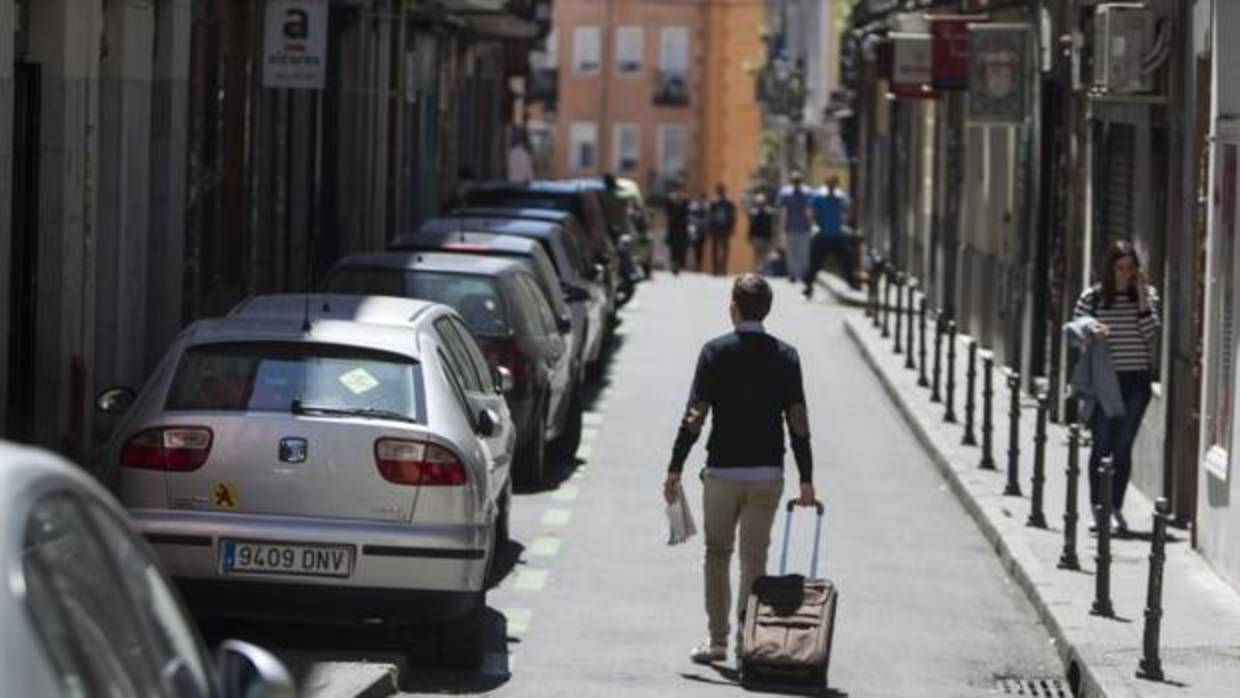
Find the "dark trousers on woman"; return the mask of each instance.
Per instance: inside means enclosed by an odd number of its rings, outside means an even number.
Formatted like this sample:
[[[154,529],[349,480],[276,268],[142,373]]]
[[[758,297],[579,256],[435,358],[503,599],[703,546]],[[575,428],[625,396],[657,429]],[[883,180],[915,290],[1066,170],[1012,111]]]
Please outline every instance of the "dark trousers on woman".
[[[1122,371],[1117,373],[1126,413],[1121,417],[1107,418],[1100,406],[1095,406],[1090,422],[1093,442],[1090,458],[1089,483],[1091,505],[1099,505],[1100,475],[1103,457],[1110,454],[1113,458],[1112,503],[1113,511],[1121,511],[1132,468],[1132,450],[1143,416],[1152,396],[1150,372],[1145,371]]]
[[[689,242],[686,235],[669,237],[668,242],[671,269],[674,274],[678,274],[686,265],[687,250]]]

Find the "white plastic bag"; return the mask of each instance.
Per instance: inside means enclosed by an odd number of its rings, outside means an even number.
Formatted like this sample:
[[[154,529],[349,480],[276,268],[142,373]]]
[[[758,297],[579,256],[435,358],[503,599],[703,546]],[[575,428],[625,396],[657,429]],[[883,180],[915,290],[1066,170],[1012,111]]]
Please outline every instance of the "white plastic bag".
[[[678,488],[678,494],[675,500],[667,506],[666,510],[669,526],[669,534],[668,545],[675,545],[684,542],[697,533],[696,526],[690,509],[685,497],[683,488]]]

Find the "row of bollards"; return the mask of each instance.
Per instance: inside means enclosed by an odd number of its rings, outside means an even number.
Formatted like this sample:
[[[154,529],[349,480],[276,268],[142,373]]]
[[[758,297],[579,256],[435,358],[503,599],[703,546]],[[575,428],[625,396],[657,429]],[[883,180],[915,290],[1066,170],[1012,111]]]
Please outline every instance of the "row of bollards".
[[[917,386],[930,389],[929,401],[944,404],[944,423],[957,423],[955,407],[958,325],[948,313],[933,308],[916,278],[885,268],[871,276],[866,313],[883,338],[893,338],[893,354],[903,354],[905,369],[918,371]],[[994,353],[980,348],[977,338],[966,336],[967,356],[962,445],[973,446],[981,444],[980,470],[997,470],[994,455]],[[1170,517],[1167,501],[1159,498],[1154,511],[1142,656],[1136,676],[1153,680],[1163,680],[1159,649],[1162,612],[1161,602],[1167,525]],[[1096,479],[1097,503],[1090,508],[1097,534],[1095,561],[1095,592],[1090,614],[1111,619],[1115,614],[1110,591],[1111,573],[1113,458],[1105,456]],[[1063,547],[1057,566],[1061,569],[1079,571],[1081,567],[1077,550],[1081,467],[1082,425],[1068,424]],[[1047,425],[1053,402],[1043,382],[1035,386],[1036,412],[1029,514],[1025,525],[1047,530],[1045,503]],[[1009,390],[1007,471],[1003,495],[1021,497],[1020,464],[1021,374],[1014,369],[1003,369]],[[933,358],[929,357],[928,323],[933,323]],[[981,383],[980,428],[975,417],[979,404],[975,396]]]

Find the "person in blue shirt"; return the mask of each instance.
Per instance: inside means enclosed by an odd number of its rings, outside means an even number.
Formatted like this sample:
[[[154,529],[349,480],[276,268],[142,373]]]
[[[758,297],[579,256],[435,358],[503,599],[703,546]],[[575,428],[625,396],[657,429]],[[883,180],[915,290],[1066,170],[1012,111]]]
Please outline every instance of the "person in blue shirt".
[[[804,278],[809,266],[810,238],[813,226],[813,218],[811,202],[813,191],[804,184],[801,172],[794,169],[790,176],[791,183],[781,189],[778,201],[783,217],[784,244],[790,281],[795,282]]]
[[[825,186],[814,193],[810,203],[817,232],[811,239],[810,258],[803,280],[805,287],[803,293],[807,299],[812,297],[815,277],[829,255],[837,260],[840,273],[850,287],[857,288],[857,283],[854,277],[855,256],[851,242],[845,230],[845,222],[848,211],[849,197],[839,186],[839,178],[832,174],[827,180]]]

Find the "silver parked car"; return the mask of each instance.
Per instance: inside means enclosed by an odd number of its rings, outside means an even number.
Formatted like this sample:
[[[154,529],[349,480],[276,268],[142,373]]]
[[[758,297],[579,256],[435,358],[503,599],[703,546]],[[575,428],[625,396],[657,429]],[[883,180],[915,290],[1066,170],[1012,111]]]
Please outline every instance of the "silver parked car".
[[[221,645],[217,662],[210,661],[197,632],[151,549],[132,529],[124,511],[106,490],[79,468],[41,450],[0,442],[0,510],[5,518],[0,541],[0,573],[5,581],[0,596],[0,696],[99,696],[145,698],[291,698],[295,691],[287,671],[271,654],[251,645],[230,640]]]
[[[447,306],[409,299],[315,294],[259,296],[240,304],[227,318],[199,321],[180,335],[115,432],[106,452],[120,497],[180,585],[195,613],[207,617],[263,617],[333,623],[399,626],[438,624],[440,661],[467,665],[479,660],[487,568],[498,540],[506,538],[515,430],[501,390],[508,377],[491,369],[458,315]],[[116,388],[99,396],[101,410],[120,410],[131,394]]]

